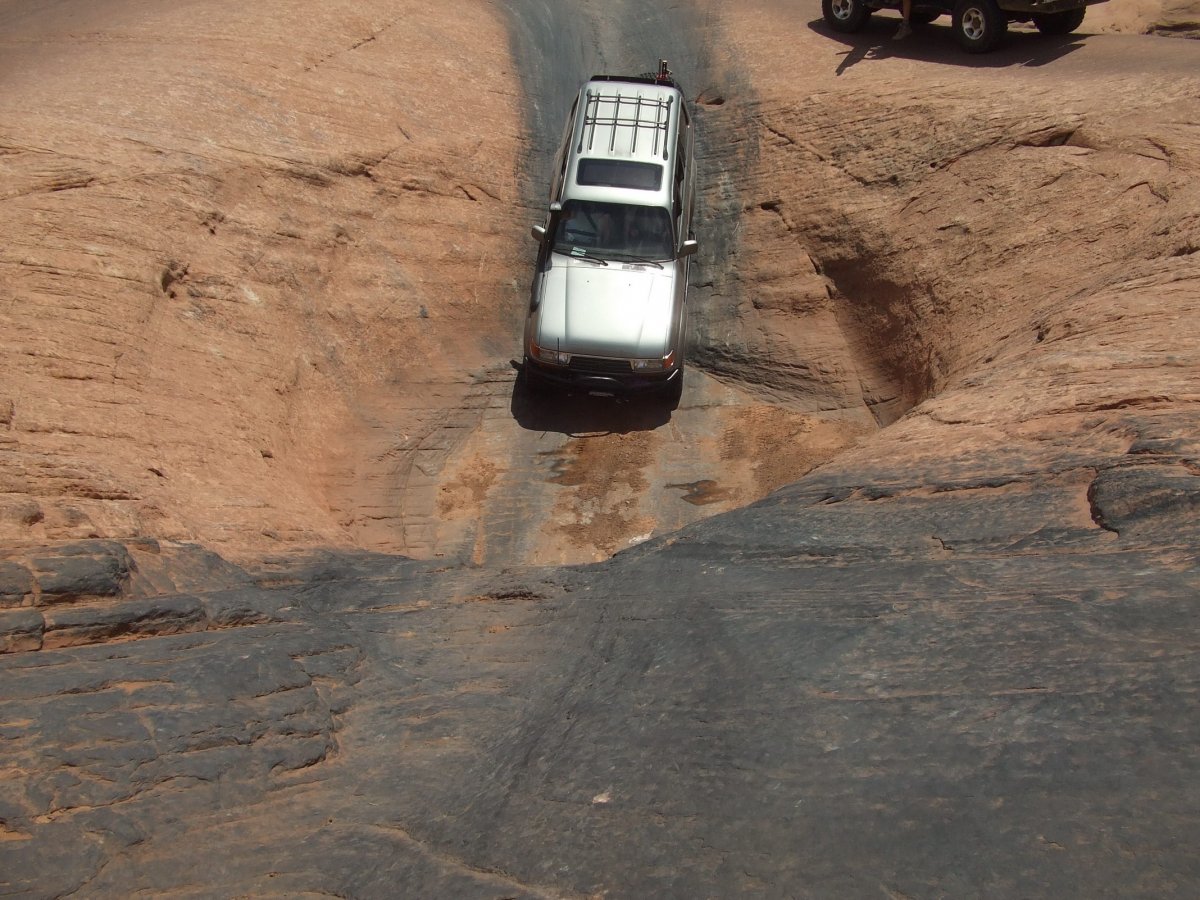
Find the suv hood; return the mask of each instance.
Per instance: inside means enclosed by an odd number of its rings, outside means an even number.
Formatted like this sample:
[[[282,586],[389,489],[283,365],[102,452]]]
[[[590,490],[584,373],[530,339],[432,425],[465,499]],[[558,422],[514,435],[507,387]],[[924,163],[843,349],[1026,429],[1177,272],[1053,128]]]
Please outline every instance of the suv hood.
[[[607,266],[558,256],[544,277],[536,337],[540,345],[575,354],[624,358],[654,358],[664,355],[670,339],[674,290],[674,265],[668,261],[662,267],[609,260]]]

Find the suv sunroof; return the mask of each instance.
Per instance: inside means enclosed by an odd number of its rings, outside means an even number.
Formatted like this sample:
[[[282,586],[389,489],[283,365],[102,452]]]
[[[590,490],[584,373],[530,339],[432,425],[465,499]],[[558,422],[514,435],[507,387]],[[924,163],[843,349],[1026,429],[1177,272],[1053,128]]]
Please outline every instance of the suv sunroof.
[[[577,174],[577,181],[580,185],[612,187],[645,190],[658,190],[662,185],[663,166],[651,163],[591,158],[583,158],[578,161]]]

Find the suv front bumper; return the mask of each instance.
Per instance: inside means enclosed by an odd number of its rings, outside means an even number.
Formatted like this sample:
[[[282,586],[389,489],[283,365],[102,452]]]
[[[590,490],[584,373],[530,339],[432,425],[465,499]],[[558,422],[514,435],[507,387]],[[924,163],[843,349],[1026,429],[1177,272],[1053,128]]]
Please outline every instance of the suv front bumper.
[[[551,366],[535,361],[526,355],[524,364],[527,380],[540,382],[565,390],[593,394],[626,395],[650,394],[670,391],[675,385],[676,380],[682,378],[682,371],[679,367],[664,373],[605,374],[589,371],[579,371],[564,367]]]

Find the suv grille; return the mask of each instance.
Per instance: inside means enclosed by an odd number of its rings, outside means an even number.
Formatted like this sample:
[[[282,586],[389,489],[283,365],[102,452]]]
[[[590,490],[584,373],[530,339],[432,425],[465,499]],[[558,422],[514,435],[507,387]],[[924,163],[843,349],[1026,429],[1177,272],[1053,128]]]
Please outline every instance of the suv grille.
[[[572,356],[569,365],[570,371],[608,375],[629,375],[633,370],[628,360],[600,358],[581,356]]]

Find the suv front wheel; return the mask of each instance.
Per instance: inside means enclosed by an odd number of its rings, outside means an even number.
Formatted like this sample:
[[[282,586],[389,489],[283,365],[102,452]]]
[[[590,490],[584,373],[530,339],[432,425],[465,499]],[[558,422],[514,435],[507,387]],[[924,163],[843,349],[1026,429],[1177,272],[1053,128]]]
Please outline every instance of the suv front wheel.
[[[975,53],[987,52],[995,48],[1005,36],[1007,29],[1007,18],[993,0],[959,0],[953,11],[953,29],[960,46],[968,52]]]
[[[824,19],[829,26],[836,31],[846,33],[852,33],[860,31],[869,20],[872,10],[863,0],[822,0],[822,11]]]

